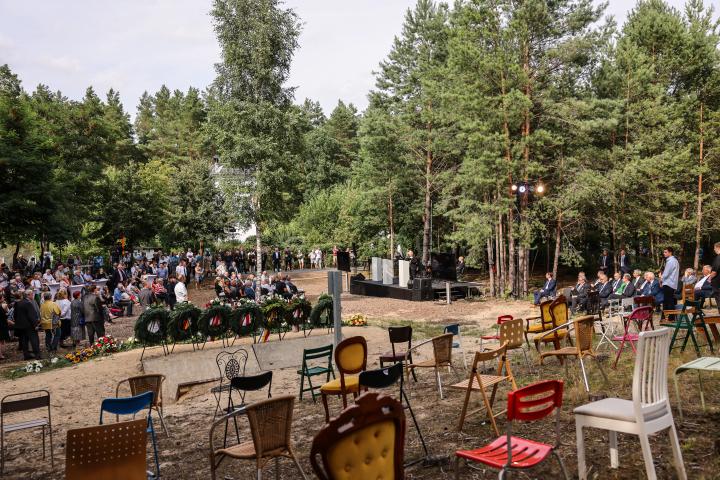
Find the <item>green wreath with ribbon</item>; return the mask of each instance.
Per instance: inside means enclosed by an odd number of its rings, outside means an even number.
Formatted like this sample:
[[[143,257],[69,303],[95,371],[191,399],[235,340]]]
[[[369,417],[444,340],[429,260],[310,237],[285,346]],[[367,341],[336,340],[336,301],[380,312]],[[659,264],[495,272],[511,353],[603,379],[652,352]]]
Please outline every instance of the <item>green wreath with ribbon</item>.
[[[263,303],[261,308],[263,316],[262,326],[268,331],[272,331],[274,329],[282,329],[283,325],[286,321],[287,304],[282,297],[275,296],[271,296]]]
[[[290,303],[286,307],[286,319],[289,325],[298,327],[307,322],[312,311],[312,306],[310,302],[304,298],[297,297]]]
[[[143,312],[138,318],[135,324],[134,330],[135,334],[135,338],[144,344],[149,345],[161,343],[167,336],[167,328],[169,320],[168,311],[163,307],[151,307]]]
[[[230,319],[230,329],[239,336],[243,336],[248,335],[257,330],[258,326],[262,324],[263,320],[263,312],[260,306],[255,302],[251,300],[241,300],[240,304],[232,311],[232,315]]]
[[[219,337],[226,333],[229,329],[230,319],[232,315],[232,311],[230,307],[224,304],[218,303],[212,303],[207,309],[203,311],[198,320],[198,329],[203,336]]]
[[[333,296],[326,294],[322,294],[315,305],[310,312],[309,319],[310,324],[314,327],[328,327],[333,325]]]
[[[170,312],[167,327],[168,334],[172,340],[176,342],[186,340],[193,337],[198,332],[198,322],[201,314],[201,310],[191,303],[185,302],[176,304],[174,310]]]

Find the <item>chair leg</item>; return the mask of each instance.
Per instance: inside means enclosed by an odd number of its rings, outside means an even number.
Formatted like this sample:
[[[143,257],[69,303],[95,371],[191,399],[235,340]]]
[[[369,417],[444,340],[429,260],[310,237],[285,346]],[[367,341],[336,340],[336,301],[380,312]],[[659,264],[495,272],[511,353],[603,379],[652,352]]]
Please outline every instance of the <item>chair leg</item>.
[[[655,469],[653,462],[653,458],[648,435],[643,432],[640,436],[640,442],[648,480],[657,480]]]
[[[577,451],[578,471],[578,475],[580,480],[587,480],[586,473],[585,454],[584,437],[582,424],[581,424],[576,421],[576,437]]]
[[[606,383],[610,381],[609,380],[604,370],[600,361],[597,357],[593,357],[602,375],[604,380]]]
[[[54,467],[54,458],[53,441],[52,426],[53,425],[49,424],[48,427],[50,446],[50,451],[51,467]]]
[[[569,477],[562,459],[557,452],[556,449],[553,449],[552,452],[559,464],[565,480],[569,480]]]
[[[304,480],[307,480],[307,477],[304,472],[300,464],[297,459],[293,450],[289,447],[288,446],[288,451],[290,455],[290,457],[299,471],[301,475]]]
[[[619,468],[619,456],[617,436],[617,432],[611,430],[608,431],[610,454],[610,458],[611,468]]]
[[[280,458],[281,457],[277,456],[275,458],[275,472],[276,480],[280,480]]]
[[[325,413],[325,423],[329,423],[329,411],[328,404],[327,395],[323,393],[321,393],[321,397]]]
[[[257,471],[257,480],[262,480],[262,469],[258,468]]]
[[[443,393],[441,379],[439,370],[437,366],[435,368],[436,380],[439,392],[440,398],[440,399],[444,399]]]
[[[305,375],[303,374],[301,374],[301,382],[299,396],[300,401],[302,401],[303,397],[304,387],[304,383]]]
[[[683,458],[682,457],[681,448],[674,423],[673,423],[668,430],[669,435],[673,453],[675,467],[677,475],[680,480],[687,480],[687,475],[684,466]]]
[[[588,393],[590,390],[584,363],[582,357],[578,357],[579,359],[580,364],[584,382],[585,388]]]
[[[157,413],[161,423],[161,426],[167,437],[171,437],[170,436],[169,432],[164,421],[164,416],[163,416],[161,411],[157,408],[156,409]]]
[[[459,458],[456,454],[455,459],[455,464],[454,468],[455,472],[455,480],[459,480],[460,478],[460,456]]]
[[[681,422],[681,424],[684,420],[683,417],[683,413],[681,401],[681,397],[680,395],[677,374],[674,374],[673,377],[675,391],[676,395],[678,410]]]

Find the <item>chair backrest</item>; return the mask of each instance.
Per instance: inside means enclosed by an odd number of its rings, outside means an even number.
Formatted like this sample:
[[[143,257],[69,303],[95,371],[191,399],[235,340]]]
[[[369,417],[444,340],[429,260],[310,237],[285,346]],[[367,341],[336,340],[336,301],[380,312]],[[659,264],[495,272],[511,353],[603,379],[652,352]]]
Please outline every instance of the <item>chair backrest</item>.
[[[335,362],[339,372],[343,375],[348,374],[355,374],[361,371],[365,370],[367,361],[367,343],[364,337],[360,336],[354,336],[346,339],[339,343],[335,350]]]
[[[473,361],[471,376],[475,375],[479,372],[478,365],[483,362],[497,360],[498,362],[498,374],[500,374],[502,367],[505,366],[509,370],[509,366],[506,355],[507,343],[503,343],[501,339],[501,344],[498,348],[475,353]]]
[[[642,323],[648,320],[652,317],[653,307],[651,306],[641,306],[636,308],[632,311],[628,317],[629,320],[634,320],[642,326]]]
[[[402,326],[400,327],[389,327],[388,329],[389,337],[391,344],[409,342],[411,342],[412,338],[412,326]]]
[[[225,382],[229,382],[231,378],[244,375],[248,358],[248,354],[247,350],[241,348],[234,351],[221,351],[216,357],[216,361],[220,374],[220,378],[221,384]]]
[[[144,480],[148,477],[146,472],[147,466],[146,454],[147,442],[147,421],[143,419],[75,429],[67,430],[65,480],[91,480],[95,479],[120,480]]]
[[[103,400],[101,404],[100,417],[100,424],[103,424],[103,413],[106,412],[117,415],[133,415],[147,408],[149,415],[152,404],[154,395],[152,391],[149,391],[136,396],[116,398],[108,398]]]
[[[433,348],[436,365],[446,365],[451,364],[452,359],[453,333],[446,333],[432,339]]]
[[[569,311],[566,299],[563,295],[560,295],[552,302],[549,308],[554,328],[568,322],[569,315]]]
[[[546,300],[540,304],[541,321],[544,329],[552,329],[552,317],[550,313],[550,306],[553,304],[554,300]],[[564,296],[561,297],[565,298]]]
[[[332,364],[333,344],[311,349],[303,349],[303,364],[302,368],[305,369],[307,366],[308,360],[327,359],[328,361],[328,368],[332,368]]]
[[[235,377],[230,380],[230,384],[232,388],[239,391],[241,396],[242,402],[244,402],[246,392],[260,390],[267,386],[268,386],[268,398],[271,398],[271,394],[273,373],[272,371],[267,371],[259,374]]]
[[[594,324],[596,317],[592,315],[585,316],[579,317],[573,319],[574,328],[576,337],[576,345],[579,354],[593,354],[593,349],[592,345],[594,332]]]
[[[621,305],[623,312],[632,311],[635,302],[633,297],[629,297],[627,298],[623,298],[621,301]]]
[[[444,327],[443,332],[445,334],[450,333],[453,335],[459,335],[460,333],[460,328],[459,324],[451,324]]]
[[[634,305],[639,306],[644,306],[648,305],[652,307],[655,303],[655,299],[652,295],[648,295],[646,296],[640,296],[634,297]]]
[[[588,292],[588,298],[587,302],[586,311],[588,315],[596,315],[600,313],[600,298],[599,293],[596,289],[592,291]]]
[[[698,319],[704,319],[704,313],[701,307],[702,302],[688,299],[683,305],[683,310],[692,309],[693,313],[692,321],[694,322]]]
[[[646,416],[662,415],[666,411],[670,414],[670,407],[668,399],[667,376],[667,369],[669,353],[669,345],[672,331],[667,328],[661,328],[656,330],[640,332],[634,371],[632,391],[635,414],[638,422],[643,421]]]
[[[520,421],[533,421],[541,419],[549,415],[556,409],[560,409],[562,405],[563,395],[563,382],[560,380],[544,380],[508,393],[507,416],[509,421],[519,420]]]
[[[355,405],[350,406],[321,429],[313,439],[310,455],[310,462],[317,476],[322,480],[338,479],[353,480],[360,480],[382,478],[388,480],[404,478],[403,460],[404,456],[405,416],[401,403],[389,396],[370,391],[360,396]]]
[[[386,388],[395,384],[400,380],[402,383],[402,376],[403,372],[402,363],[398,362],[391,366],[383,369],[367,370],[359,373],[359,384],[364,387],[378,389]]]
[[[248,405],[245,410],[249,421],[252,438],[258,458],[262,458],[264,452],[281,451],[287,450],[291,443],[291,433],[293,410],[295,398],[291,394],[265,400]]]
[[[37,390],[6,395],[0,401],[0,418],[11,413],[26,411],[46,407],[48,411],[48,417],[50,414],[50,393],[46,390]]]
[[[497,324],[500,325],[501,325],[506,322],[511,321],[512,321],[514,317],[511,315],[501,315],[497,317]]]
[[[694,284],[689,284],[683,286],[681,294],[681,299],[683,303],[688,300],[693,301],[694,299]]]
[[[499,340],[500,344],[507,343],[507,348],[512,349],[521,348],[524,341],[524,322],[522,318],[518,318],[502,323],[499,328]]]
[[[132,397],[147,392],[153,392],[153,398],[152,405],[155,406],[162,403],[162,384],[165,380],[165,376],[160,374],[149,374],[127,378]]]

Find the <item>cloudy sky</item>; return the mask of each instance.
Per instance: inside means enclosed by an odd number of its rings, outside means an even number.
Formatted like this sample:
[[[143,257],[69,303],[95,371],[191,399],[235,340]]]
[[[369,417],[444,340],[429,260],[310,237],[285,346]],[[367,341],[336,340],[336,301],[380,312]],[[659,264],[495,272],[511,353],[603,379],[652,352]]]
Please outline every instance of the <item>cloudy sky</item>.
[[[26,89],[31,90],[41,82],[71,98],[81,98],[88,85],[103,93],[112,87],[120,91],[126,109],[134,115],[138,99],[145,89],[154,93],[163,83],[172,89],[186,90],[190,85],[203,89],[214,77],[213,64],[219,60],[219,51],[209,17],[210,0],[131,0],[115,1],[77,0],[61,2],[54,0],[0,0],[0,64],[7,63],[20,77]],[[297,12],[304,25],[292,68],[291,84],[298,87],[296,97],[299,102],[306,97],[319,101],[328,113],[340,98],[363,109],[367,105],[366,94],[374,85],[373,71],[389,51],[394,36],[400,32],[405,11],[415,4],[415,0],[287,0],[285,4]],[[627,0],[610,0],[609,12],[621,24],[633,3]],[[681,7],[683,0],[669,0],[671,4]]]

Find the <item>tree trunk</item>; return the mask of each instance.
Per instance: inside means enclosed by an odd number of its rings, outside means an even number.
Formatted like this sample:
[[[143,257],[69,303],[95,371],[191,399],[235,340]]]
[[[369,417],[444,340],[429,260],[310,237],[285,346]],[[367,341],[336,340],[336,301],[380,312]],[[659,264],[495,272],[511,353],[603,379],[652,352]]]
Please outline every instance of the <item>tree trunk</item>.
[[[502,213],[498,212],[498,220],[496,234],[496,242],[497,262],[496,262],[499,281],[497,287],[497,291],[498,295],[502,295],[506,288],[506,268],[505,261],[506,259],[503,226],[503,218]]]
[[[514,213],[511,206],[508,212],[508,227],[507,231],[508,251],[508,269],[507,267],[508,282],[511,290],[511,294],[517,294],[516,285],[515,256],[514,227]]]
[[[15,246],[15,249],[12,258],[12,265],[10,266],[11,270],[14,269],[15,264],[16,264],[19,253],[21,247],[21,243],[17,242]],[[10,301],[10,298],[6,300]]]
[[[494,297],[495,295],[495,277],[494,264],[493,245],[493,241],[491,236],[487,240],[487,254],[489,275],[490,291]]]
[[[254,215],[256,227],[256,278],[259,283],[260,281],[264,265],[263,266],[262,245],[262,234],[259,215],[260,207],[260,201],[258,196],[255,199],[255,215]],[[260,302],[261,292],[260,284],[258,284],[255,289],[255,298],[256,302]]]
[[[557,279],[557,273],[559,262],[559,258],[561,251],[561,239],[562,217],[562,212],[559,212],[556,226],[555,239],[555,248],[552,273],[553,273],[553,278]]]
[[[696,272],[699,268],[700,264],[701,231],[702,219],[703,214],[702,205],[703,176],[704,152],[704,129],[703,120],[704,106],[702,102],[700,104],[700,119],[699,128],[700,132],[699,147],[699,162],[700,170],[698,175],[697,194],[695,241],[695,249],[693,265]]]
[[[392,189],[389,193],[388,203],[389,221],[390,236],[389,249],[389,258],[392,259],[394,255],[394,225],[393,208],[393,204]]]
[[[425,266],[429,263],[430,253],[431,231],[431,204],[432,184],[431,179],[433,159],[432,153],[429,149],[426,154],[425,163],[425,193],[423,217],[423,243],[422,260]]]

